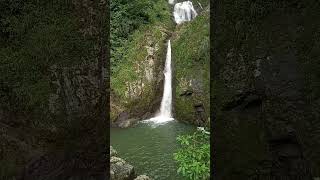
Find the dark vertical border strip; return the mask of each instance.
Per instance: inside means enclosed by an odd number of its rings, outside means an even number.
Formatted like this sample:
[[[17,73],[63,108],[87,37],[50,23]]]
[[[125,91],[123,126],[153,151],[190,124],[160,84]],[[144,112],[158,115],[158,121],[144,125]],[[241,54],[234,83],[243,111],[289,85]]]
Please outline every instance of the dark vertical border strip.
[[[101,157],[105,159],[105,171],[103,179],[110,179],[110,159],[109,155],[110,147],[110,110],[109,108],[110,98],[109,94],[110,90],[110,40],[109,42],[110,34],[110,13],[109,6],[110,0],[100,0],[100,35],[99,39],[100,49],[100,54],[98,63],[98,67],[100,75],[100,88],[101,96],[100,113],[101,117],[102,127],[97,127],[102,131],[101,133],[102,139],[105,141],[101,144],[104,144],[102,152],[104,152],[103,157]]]
[[[109,116],[110,112],[109,107],[110,100],[109,96],[110,82],[110,51],[110,45],[109,40],[110,34],[110,21],[109,0],[99,0],[99,9],[100,13],[99,18],[99,35],[98,39],[100,48],[99,50],[98,63],[98,68],[100,76],[99,83],[99,90],[101,95],[100,98],[99,113],[101,121],[97,124],[101,138],[102,142],[98,142],[102,144],[101,148],[102,148],[100,152],[103,152],[100,157],[104,159],[104,167],[103,172],[101,176],[101,180],[110,179],[110,159],[109,154],[110,148],[109,144],[110,136],[110,128],[109,124],[110,120]]]
[[[110,65],[110,25],[111,27],[110,22],[110,1],[108,0],[107,1],[107,23],[108,28],[106,28],[107,34],[107,55],[108,53],[107,60],[106,68],[107,70],[107,103],[107,120],[107,158],[108,162],[107,163],[107,179],[110,179],[110,140],[110,101],[110,74],[111,70]]]
[[[213,93],[212,95],[213,84],[212,82],[215,74],[218,74],[214,72],[216,69],[214,65],[217,58],[217,54],[216,49],[217,45],[215,39],[217,32],[217,20],[218,0],[211,0],[210,5],[210,122],[210,132],[211,130],[210,139],[210,179],[216,179],[217,175],[215,171],[215,165],[216,167],[215,160],[215,154],[214,147],[216,147],[216,145],[214,139],[215,130],[214,122],[216,121],[214,113],[213,104]]]
[[[106,16],[106,17],[103,22],[105,26],[102,26],[105,33],[105,40],[103,43],[105,46],[106,53],[104,70],[105,74],[105,78],[106,86],[104,86],[106,91],[106,93],[104,97],[106,98],[106,106],[103,107],[104,112],[107,112],[104,115],[103,119],[106,120],[106,147],[106,156],[105,156],[107,160],[106,167],[106,179],[110,179],[110,128],[110,69],[111,71],[110,64],[110,0],[106,0],[105,10],[104,12]]]

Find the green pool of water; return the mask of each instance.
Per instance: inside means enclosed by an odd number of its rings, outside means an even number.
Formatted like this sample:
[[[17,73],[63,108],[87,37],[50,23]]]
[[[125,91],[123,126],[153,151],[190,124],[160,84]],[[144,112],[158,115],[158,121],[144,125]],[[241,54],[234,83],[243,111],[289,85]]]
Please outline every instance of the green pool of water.
[[[176,173],[177,165],[173,158],[173,153],[177,151],[179,145],[176,140],[177,135],[190,134],[196,130],[195,126],[188,125],[174,120],[162,125],[155,125],[151,123],[140,123],[133,127],[126,129],[111,128],[111,144],[118,153],[118,156],[122,158],[135,167],[135,170],[138,175],[145,174],[157,180],[180,180],[185,179]]]

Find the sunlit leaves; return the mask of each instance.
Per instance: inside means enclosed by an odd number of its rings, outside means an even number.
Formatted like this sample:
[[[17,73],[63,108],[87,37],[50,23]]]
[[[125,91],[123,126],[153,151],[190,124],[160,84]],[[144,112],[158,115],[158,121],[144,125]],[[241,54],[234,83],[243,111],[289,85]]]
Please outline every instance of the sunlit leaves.
[[[164,23],[168,24],[168,21],[171,21],[170,11],[168,9],[167,2],[159,0],[154,1],[148,0],[137,0],[129,1],[119,0],[111,1],[110,7],[111,13],[111,51],[111,59],[112,73],[116,71],[118,65],[125,61],[125,55],[127,54],[128,44],[133,38],[134,33],[144,27],[144,25],[152,25],[156,23]]]
[[[198,131],[191,135],[178,136],[176,140],[180,143],[181,147],[177,153],[174,153],[174,159],[178,162],[179,166],[176,172],[189,179],[196,180],[208,179],[210,172],[210,152],[209,135],[204,133],[200,131]]]

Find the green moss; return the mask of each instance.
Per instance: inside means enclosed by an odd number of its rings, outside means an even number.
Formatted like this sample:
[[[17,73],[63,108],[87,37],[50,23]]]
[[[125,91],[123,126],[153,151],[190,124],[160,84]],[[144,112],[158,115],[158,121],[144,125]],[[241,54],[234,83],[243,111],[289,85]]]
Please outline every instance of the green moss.
[[[128,82],[132,82],[138,80],[139,80],[140,76],[136,72],[139,65],[139,63],[143,62],[145,58],[147,55],[147,50],[144,46],[148,45],[145,43],[149,40],[146,38],[151,38],[157,42],[158,44],[161,39],[161,37],[159,39],[159,32],[161,36],[161,34],[159,31],[150,31],[155,27],[153,26],[147,26],[135,32],[132,37],[132,41],[127,44],[126,48],[126,52],[123,57],[122,63],[118,65],[115,71],[112,75],[111,80],[111,87],[114,89],[118,96],[123,97],[124,97],[124,93],[126,92],[126,87],[125,83]]]
[[[159,71],[158,67],[160,66],[163,58],[163,52],[165,48],[165,40],[168,36],[163,34],[169,28],[173,26],[171,20],[167,22],[165,20],[147,25],[141,27],[133,33],[128,42],[123,49],[123,54],[121,63],[117,64],[117,66],[113,67],[113,70],[111,78],[111,88],[114,90],[115,94],[118,98],[117,102],[114,103],[122,106],[130,111],[134,109],[148,109],[152,100],[154,100],[156,92],[155,91],[156,89],[157,79],[152,80],[154,81],[148,82],[145,78],[145,73],[144,69],[148,62],[145,60],[148,54],[145,46],[149,46],[149,43],[156,45],[158,49],[153,57],[156,63],[153,67],[154,74],[157,74]],[[125,95],[128,91],[127,87],[127,83],[145,83],[142,92],[143,96],[133,97],[129,97]]]
[[[120,0],[116,0],[111,2],[111,65],[112,73],[117,66],[123,64],[123,58],[127,53],[128,48],[127,44],[131,42],[135,38],[134,35],[138,31],[143,32],[143,29],[147,26],[159,25],[165,27],[172,26],[171,11],[167,2],[162,0],[134,0],[129,2]]]
[[[209,12],[204,12],[191,22],[186,23],[178,27],[175,34],[173,36],[172,49],[173,61],[175,68],[176,90],[176,104],[175,109],[177,118],[183,120],[194,121],[195,115],[194,106],[199,103],[203,104],[204,106],[207,117],[209,117],[210,108],[209,107],[209,89],[210,64],[209,47]],[[194,80],[199,82],[201,87],[198,87],[201,92],[194,92],[191,97],[180,96],[186,89],[184,88],[194,88],[184,84],[193,80]]]
[[[79,18],[70,14],[70,9],[66,6],[61,6],[61,4],[47,4],[47,2],[39,3],[37,7],[31,1],[26,1],[17,9],[11,10],[12,12],[16,10],[20,12],[17,14],[9,14],[5,17],[0,17],[2,22],[6,22],[5,26],[6,30],[10,32],[10,36],[0,36],[0,42],[4,41],[7,43],[1,43],[0,48],[0,86],[9,89],[10,93],[0,88],[0,97],[10,99],[6,103],[5,108],[18,112],[38,110],[37,114],[46,108],[48,97],[52,90],[50,86],[50,74],[49,69],[51,65],[56,64],[60,66],[66,67],[81,63],[86,60],[90,61],[96,56],[93,50],[96,40],[85,38],[79,30],[80,26]]]

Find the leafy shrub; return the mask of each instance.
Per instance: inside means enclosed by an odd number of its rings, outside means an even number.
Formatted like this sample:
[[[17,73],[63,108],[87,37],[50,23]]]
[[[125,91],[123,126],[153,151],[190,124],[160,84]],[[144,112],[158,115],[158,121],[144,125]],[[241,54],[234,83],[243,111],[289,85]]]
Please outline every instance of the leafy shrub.
[[[111,45],[111,74],[115,71],[116,67],[121,65],[125,61],[125,57],[128,53],[127,50],[131,48],[126,45],[135,39],[135,33],[143,30],[144,26],[150,25],[161,24],[170,24],[172,20],[171,19],[171,12],[169,11],[169,7],[166,1],[160,0],[135,0],[131,1],[121,0],[114,0],[110,2],[111,22],[111,39],[110,37]]]
[[[177,139],[181,146],[177,153],[174,153],[174,158],[178,163],[179,167],[177,172],[186,178],[192,180],[198,180],[209,179],[210,175],[210,139],[210,135],[205,133],[202,131],[196,131],[193,135],[188,135],[178,136]]]

